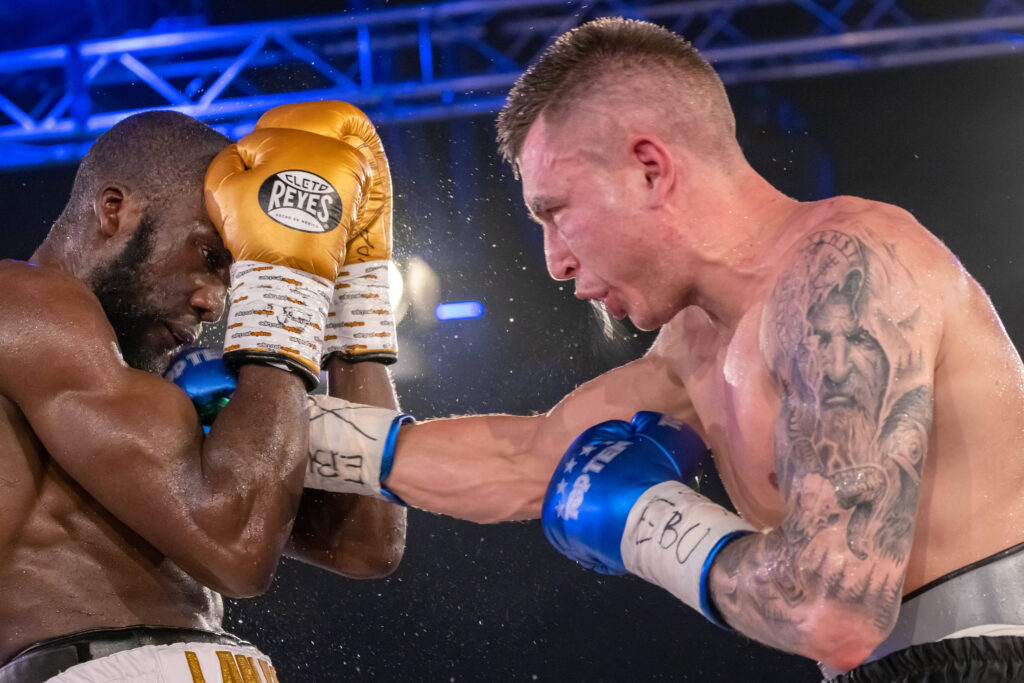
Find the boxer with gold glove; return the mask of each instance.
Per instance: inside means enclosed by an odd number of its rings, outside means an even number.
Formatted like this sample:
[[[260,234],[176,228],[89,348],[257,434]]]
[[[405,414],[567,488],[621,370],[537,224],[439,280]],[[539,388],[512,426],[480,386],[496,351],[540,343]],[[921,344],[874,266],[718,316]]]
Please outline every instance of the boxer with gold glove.
[[[254,132],[239,142],[239,148],[250,149],[245,143],[255,138],[252,154],[262,156],[249,165],[267,169],[246,184],[249,193],[258,186],[256,225],[265,220],[260,211],[297,234],[304,233],[303,245],[309,247],[305,262],[289,261],[287,265],[326,278],[333,268],[333,293],[322,355],[325,364],[332,354],[349,363],[367,360],[388,364],[396,359],[394,324],[388,293],[387,271],[391,250],[392,199],[390,174],[382,143],[369,119],[357,108],[344,102],[328,101],[282,105],[267,112],[258,120]],[[310,459],[304,486],[332,492],[353,492],[353,483],[365,481],[373,493],[380,493],[376,482],[387,473],[388,460],[381,455],[390,451],[399,426],[412,418],[397,411],[395,400],[383,407],[360,405],[332,396],[310,396]],[[272,358],[276,349],[238,349],[233,347],[234,335],[252,333],[232,311],[223,361],[237,364],[231,354]],[[200,406],[209,397],[203,380],[197,384],[175,376]],[[342,200],[341,230],[333,229],[334,187]],[[363,372],[363,381],[375,383],[388,393],[394,392],[386,373],[372,379]],[[265,233],[279,240],[291,234],[271,225]],[[276,290],[256,290],[264,301],[281,297]],[[263,242],[258,260],[275,262],[279,255],[263,256],[269,245]],[[245,303],[237,292],[232,298],[233,308]],[[302,357],[303,367],[312,369],[312,355]],[[310,324],[307,340],[315,339],[317,328]],[[211,166],[210,177],[218,174],[218,161]],[[367,466],[352,468],[351,463],[366,460]],[[263,264],[242,269],[243,276]],[[334,235],[330,240],[319,239],[326,234]],[[192,368],[188,375],[203,374]]]
[[[397,359],[397,344],[394,317],[389,297],[388,268],[392,247],[392,187],[388,163],[381,140],[369,118],[353,105],[337,100],[284,105],[266,112],[256,124],[256,129],[281,128],[301,130],[339,140],[357,149],[370,168],[365,201],[349,234],[343,265],[334,284],[334,294],[327,322],[323,358],[336,353],[349,362],[374,361],[389,364]]]
[[[310,389],[318,385],[324,331],[334,282],[342,269],[347,245],[361,228],[356,219],[364,214],[372,169],[358,149],[340,139],[308,131],[264,125],[220,153],[208,169],[206,180],[206,201],[210,216],[235,260],[231,271],[232,284],[223,358],[230,367],[252,361],[279,364],[301,374]]]

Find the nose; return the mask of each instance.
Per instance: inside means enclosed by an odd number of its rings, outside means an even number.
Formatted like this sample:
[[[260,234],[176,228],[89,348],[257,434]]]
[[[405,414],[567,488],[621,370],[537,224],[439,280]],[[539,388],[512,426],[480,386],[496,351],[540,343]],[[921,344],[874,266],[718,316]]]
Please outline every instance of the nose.
[[[227,285],[222,279],[211,275],[201,279],[198,285],[193,292],[189,303],[196,311],[201,321],[209,323],[217,322],[222,316],[225,310],[227,290]]]
[[[833,338],[832,342],[827,352],[824,357],[823,368],[824,373],[830,380],[836,384],[840,384],[846,380],[850,374],[851,368],[848,345],[845,339],[839,336]]]
[[[576,258],[560,236],[552,228],[544,227],[544,245],[546,262],[549,273],[554,280],[568,280],[576,277],[579,264]]]

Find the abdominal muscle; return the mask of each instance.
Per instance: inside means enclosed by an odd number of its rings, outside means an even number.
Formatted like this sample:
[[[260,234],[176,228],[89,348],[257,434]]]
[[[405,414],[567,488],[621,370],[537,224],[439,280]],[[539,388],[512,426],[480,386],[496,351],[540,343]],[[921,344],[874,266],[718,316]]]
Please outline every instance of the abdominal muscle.
[[[221,596],[198,583],[100,506],[65,473],[40,446],[15,408],[2,398],[3,414],[0,419],[0,460],[4,473],[3,487],[10,493],[0,505],[0,665],[34,642],[78,631],[143,624],[219,630],[223,612]]]

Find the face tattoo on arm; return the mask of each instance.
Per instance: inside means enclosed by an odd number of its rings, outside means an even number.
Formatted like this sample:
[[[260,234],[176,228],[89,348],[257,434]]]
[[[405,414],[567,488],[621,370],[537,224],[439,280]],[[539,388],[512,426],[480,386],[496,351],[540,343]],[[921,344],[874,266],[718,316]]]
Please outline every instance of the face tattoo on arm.
[[[739,540],[723,551],[718,563],[731,590],[715,592],[716,603],[728,622],[751,636],[789,650],[801,646],[819,609],[841,621],[843,616],[857,616],[884,637],[898,613],[906,564],[909,556],[921,474],[932,415],[932,364],[923,362],[919,309],[913,279],[890,249],[871,250],[860,236],[871,234],[865,226],[854,223],[847,232],[824,229],[805,238],[793,265],[777,279],[762,325],[771,371],[781,391],[781,409],[775,428],[775,458],[779,485],[787,510],[780,528]]]

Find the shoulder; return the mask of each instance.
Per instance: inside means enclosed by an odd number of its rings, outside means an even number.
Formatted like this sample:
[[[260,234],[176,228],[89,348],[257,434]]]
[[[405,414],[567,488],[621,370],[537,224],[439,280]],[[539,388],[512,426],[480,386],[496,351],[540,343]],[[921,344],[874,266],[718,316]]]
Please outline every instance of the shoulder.
[[[934,347],[940,337],[944,293],[963,282],[962,271],[946,247],[906,211],[894,206],[853,197],[839,197],[808,205],[801,220],[795,222],[787,248],[777,262],[777,271],[767,304],[762,337],[770,356],[798,354],[808,343],[809,336],[825,327],[834,333],[869,335],[880,343],[903,347],[912,335],[916,340],[915,349]]]
[[[99,302],[85,283],[67,272],[55,268],[36,265],[20,261],[5,260],[0,262],[0,317],[30,314],[29,320],[37,321],[71,315],[80,322],[89,318],[105,318]]]
[[[793,225],[786,243],[786,248],[777,262],[779,282],[800,278],[811,278],[820,286],[834,286],[836,278],[850,277],[859,278],[878,296],[887,291],[896,296],[921,294],[930,288],[947,287],[963,280],[964,273],[958,261],[939,239],[918,222],[910,212],[890,204],[846,196],[842,196],[808,204]]]
[[[71,290],[78,289],[83,293],[90,291],[83,282],[66,271],[57,268],[37,265],[26,261],[10,260],[1,260],[0,265],[0,283],[5,287],[0,292],[0,299],[5,301],[11,299],[11,294],[16,294],[20,297],[29,296],[38,291],[59,288]]]
[[[856,245],[872,259],[894,260],[919,268],[940,267],[949,263],[951,254],[942,242],[918,221],[909,211],[891,204],[849,196],[840,196],[807,204],[803,218],[794,227],[794,240],[790,255],[795,258],[809,249],[824,248],[829,249],[838,245],[849,249]]]
[[[66,354],[69,348],[84,351],[86,347],[97,343],[107,348],[116,338],[99,302],[85,283],[72,275],[56,268],[40,266],[18,261],[0,261],[0,350],[6,359],[0,366],[9,366],[16,363],[21,353],[40,355],[54,350]]]

